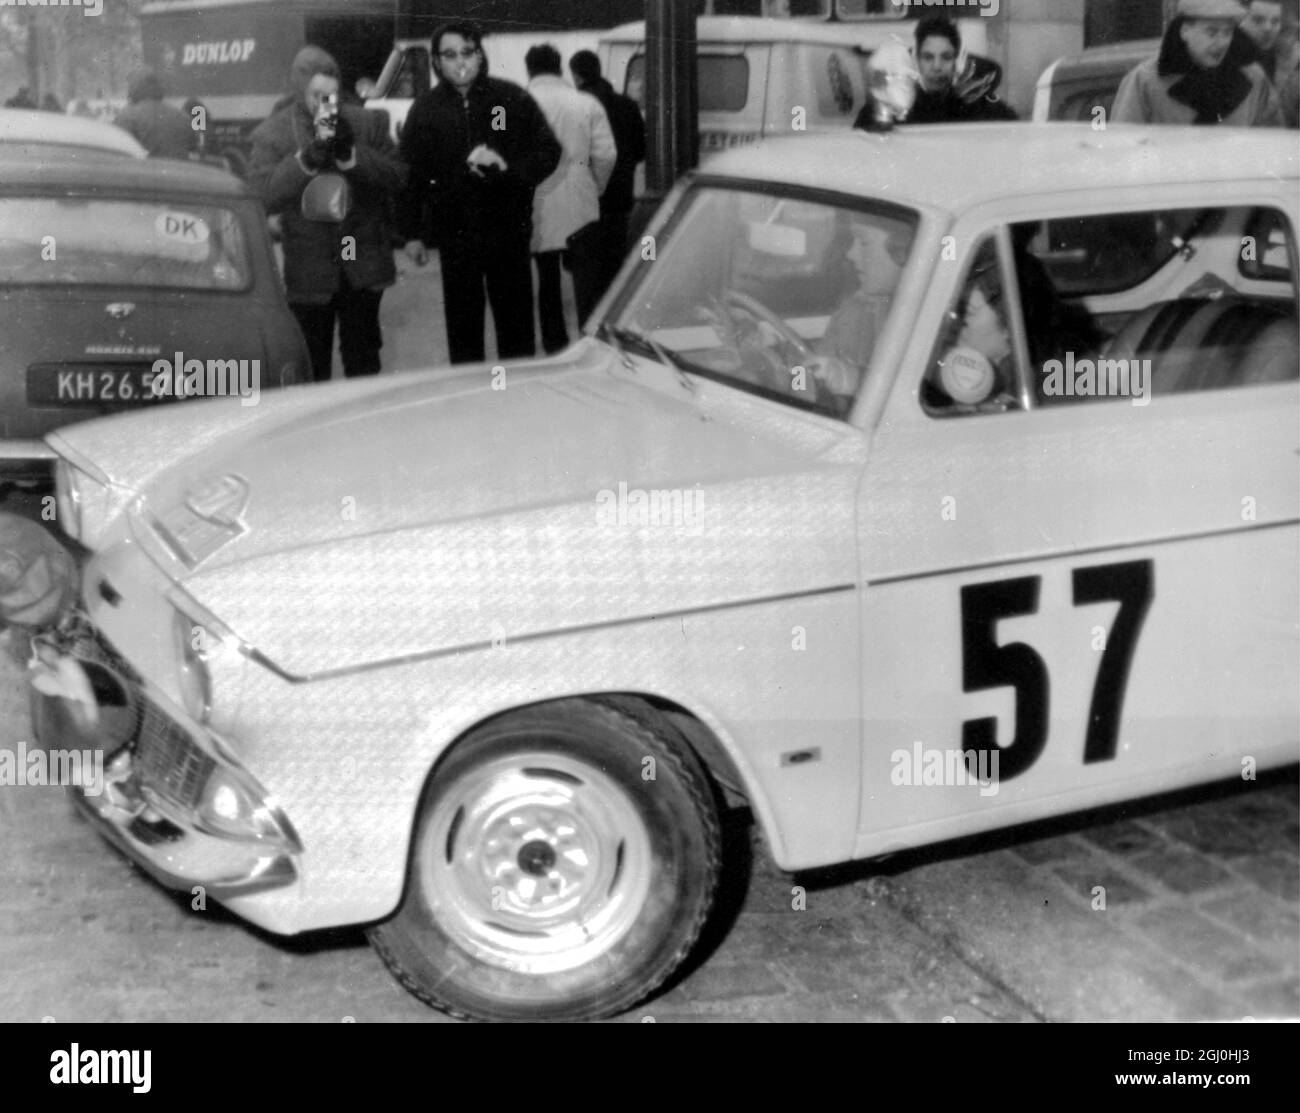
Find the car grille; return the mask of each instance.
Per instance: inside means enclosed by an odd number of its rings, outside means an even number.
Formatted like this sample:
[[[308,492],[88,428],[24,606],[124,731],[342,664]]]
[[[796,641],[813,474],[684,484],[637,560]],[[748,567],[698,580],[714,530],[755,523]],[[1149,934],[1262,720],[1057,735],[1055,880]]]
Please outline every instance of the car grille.
[[[188,733],[150,700],[142,696],[140,722],[135,751],[135,768],[143,786],[175,804],[188,808],[195,805],[216,764],[215,760],[193,742]]]
[[[127,702],[135,709],[126,743],[134,752],[134,767],[141,785],[164,800],[184,808],[194,807],[216,763],[214,759],[195,744],[186,730],[172,719],[165,711],[145,695],[140,677],[88,621],[79,622],[70,645],[63,649],[89,665],[98,665],[125,689]],[[104,699],[96,671],[89,671],[98,697]]]

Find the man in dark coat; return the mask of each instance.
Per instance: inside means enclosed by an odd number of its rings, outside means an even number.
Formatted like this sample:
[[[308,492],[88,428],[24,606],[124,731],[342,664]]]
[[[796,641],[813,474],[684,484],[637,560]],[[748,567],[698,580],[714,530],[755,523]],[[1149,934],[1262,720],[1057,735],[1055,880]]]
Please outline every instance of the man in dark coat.
[[[185,114],[165,103],[162,83],[154,71],[146,68],[136,72],[128,82],[128,106],[118,114],[115,123],[136,138],[152,157],[186,159],[198,144],[198,134]]]
[[[288,300],[302,328],[310,351],[314,378],[319,381],[330,379],[336,320],[345,376],[378,374],[382,341],[378,312],[383,290],[396,280],[388,216],[393,200],[406,185],[407,172],[388,134],[386,117],[349,105],[340,106],[333,126],[329,98],[339,96],[340,72],[330,54],[309,45],[298,52],[291,69],[292,100],[255,129],[247,182],[261,195],[269,214],[282,214],[284,274]],[[351,201],[341,223],[309,219],[300,212],[303,190],[323,172],[338,172],[347,180]]]
[[[593,51],[583,50],[574,54],[568,65],[577,89],[595,97],[605,110],[614,137],[617,153],[614,170],[600,200],[600,216],[603,264],[597,298],[604,293],[620,268],[627,250],[629,221],[634,202],[634,186],[636,166],[644,160],[646,152],[646,128],[639,108],[633,99],[616,92],[609,81],[601,76],[599,58]]]
[[[414,100],[401,135],[401,153],[410,168],[409,188],[404,199],[401,223],[408,256],[420,266],[427,260],[427,242],[439,249],[450,358],[453,363],[483,361],[485,296],[491,302],[499,359],[529,357],[535,353],[531,245],[534,189],[560,165],[561,147],[536,103],[520,86],[488,76],[479,28],[470,22],[455,22],[437,29],[431,42],[439,84]]]

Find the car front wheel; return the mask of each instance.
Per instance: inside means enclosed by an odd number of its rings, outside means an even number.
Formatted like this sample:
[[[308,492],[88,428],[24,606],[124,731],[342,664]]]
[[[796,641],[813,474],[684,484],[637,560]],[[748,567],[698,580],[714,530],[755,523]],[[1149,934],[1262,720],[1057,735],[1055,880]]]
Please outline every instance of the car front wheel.
[[[627,1010],[660,986],[691,951],[708,914],[719,870],[721,836],[710,784],[698,761],[675,732],[638,701],[569,699],[522,710],[486,723],[457,745],[426,787],[417,821],[403,903],[394,917],[370,930],[371,942],[403,985],[426,1003],[456,1015],[488,1019],[586,1019]]]

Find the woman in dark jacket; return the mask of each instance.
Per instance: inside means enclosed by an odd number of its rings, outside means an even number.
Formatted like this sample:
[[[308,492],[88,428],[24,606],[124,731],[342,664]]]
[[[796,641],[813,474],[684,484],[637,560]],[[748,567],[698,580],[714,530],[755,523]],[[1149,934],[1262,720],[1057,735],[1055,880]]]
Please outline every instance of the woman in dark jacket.
[[[405,186],[408,172],[389,136],[385,117],[348,104],[340,107],[331,138],[329,125],[317,126],[327,98],[339,94],[340,71],[325,51],[309,46],[298,52],[291,69],[292,100],[255,129],[248,178],[271,214],[282,214],[284,273],[288,299],[308,341],[315,380],[329,380],[336,319],[345,376],[378,374],[382,341],[378,308],[383,290],[396,279],[390,236],[389,215],[395,199]],[[300,212],[303,190],[323,172],[339,172],[348,182],[351,202],[340,223],[309,219]]]

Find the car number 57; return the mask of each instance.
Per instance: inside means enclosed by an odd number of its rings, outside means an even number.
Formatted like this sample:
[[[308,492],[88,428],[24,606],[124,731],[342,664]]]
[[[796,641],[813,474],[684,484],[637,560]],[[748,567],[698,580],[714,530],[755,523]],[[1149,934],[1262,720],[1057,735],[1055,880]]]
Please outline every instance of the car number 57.
[[[1005,781],[1024,773],[1039,758],[1047,742],[1051,685],[1047,666],[1040,654],[1024,642],[996,643],[997,621],[1037,613],[1041,575],[1008,580],[962,587],[961,591],[963,666],[963,692],[971,693],[1009,686],[1015,689],[1015,736],[1000,752],[1000,777]],[[1074,569],[1072,602],[1075,607],[1116,600],[1120,604],[1102,656],[1090,705],[1083,755],[1084,764],[1113,760],[1117,750],[1119,721],[1136,643],[1154,594],[1154,563],[1149,560]],[[997,748],[997,720],[992,716],[963,722],[962,747],[968,755]]]

